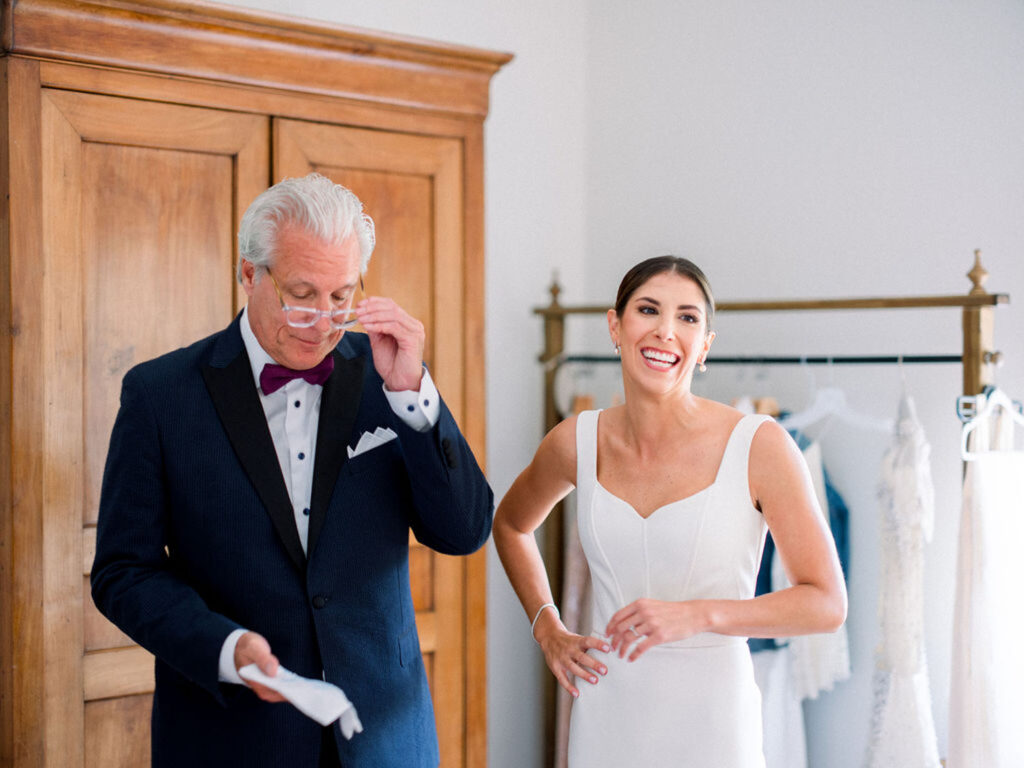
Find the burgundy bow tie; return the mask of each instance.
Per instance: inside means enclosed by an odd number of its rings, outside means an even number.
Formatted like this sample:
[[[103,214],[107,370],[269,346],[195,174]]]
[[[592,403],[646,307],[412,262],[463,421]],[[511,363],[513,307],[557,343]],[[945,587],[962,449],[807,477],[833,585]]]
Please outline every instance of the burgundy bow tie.
[[[294,379],[301,378],[311,384],[323,385],[330,375],[334,366],[333,356],[329,354],[317,365],[312,368],[304,370],[296,370],[280,365],[271,363],[264,366],[259,376],[260,386],[264,394],[268,395],[275,392]]]

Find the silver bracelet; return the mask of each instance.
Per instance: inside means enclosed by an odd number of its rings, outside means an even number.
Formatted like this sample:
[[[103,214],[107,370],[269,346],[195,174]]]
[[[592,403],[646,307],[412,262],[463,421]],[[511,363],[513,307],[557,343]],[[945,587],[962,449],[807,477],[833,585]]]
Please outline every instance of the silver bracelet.
[[[535,626],[541,614],[545,608],[552,608],[556,614],[556,618],[560,618],[560,614],[558,609],[554,603],[549,602],[544,604],[538,609],[534,618],[531,624],[531,634],[534,638],[536,640],[534,633]]]

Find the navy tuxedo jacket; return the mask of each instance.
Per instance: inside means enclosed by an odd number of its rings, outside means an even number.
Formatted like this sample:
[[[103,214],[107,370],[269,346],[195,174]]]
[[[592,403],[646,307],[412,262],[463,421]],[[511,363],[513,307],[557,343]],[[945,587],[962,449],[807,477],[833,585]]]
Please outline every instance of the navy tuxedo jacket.
[[[101,612],[156,657],[152,744],[154,768],[199,768],[203,766],[317,766],[322,728],[287,703],[265,704],[246,687],[218,682],[218,659],[225,637],[238,626],[261,633],[282,664],[298,674],[339,684],[356,707],[365,731],[346,742],[334,727],[343,767],[436,767],[439,759],[431,701],[422,662],[409,583],[408,540],[410,527],[421,542],[445,554],[467,554],[481,547],[490,533],[494,497],[454,420],[443,403],[438,423],[429,432],[417,433],[396,417],[383,394],[366,335],[347,332],[334,352],[335,369],[323,388],[316,445],[307,557],[301,549],[291,505],[239,330],[239,316],[225,331],[136,367],[126,373],[103,480],[91,593]],[[399,438],[350,459],[345,448],[379,426],[390,427]]]

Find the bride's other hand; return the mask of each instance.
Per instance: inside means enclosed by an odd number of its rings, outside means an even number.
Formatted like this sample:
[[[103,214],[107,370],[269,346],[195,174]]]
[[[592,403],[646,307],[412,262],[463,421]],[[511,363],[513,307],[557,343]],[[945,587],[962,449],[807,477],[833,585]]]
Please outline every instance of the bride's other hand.
[[[539,625],[536,637],[548,666],[562,687],[577,699],[580,691],[573,685],[572,675],[594,684],[598,684],[599,676],[607,674],[607,667],[586,651],[593,650],[607,653],[612,650],[610,645],[604,640],[591,636],[582,636],[568,631],[562,626],[542,629]]]
[[[670,602],[641,598],[626,606],[613,615],[605,631],[610,640],[612,649],[617,651],[621,659],[630,650],[628,661],[634,661],[653,646],[685,639],[708,629],[711,624],[701,601]]]

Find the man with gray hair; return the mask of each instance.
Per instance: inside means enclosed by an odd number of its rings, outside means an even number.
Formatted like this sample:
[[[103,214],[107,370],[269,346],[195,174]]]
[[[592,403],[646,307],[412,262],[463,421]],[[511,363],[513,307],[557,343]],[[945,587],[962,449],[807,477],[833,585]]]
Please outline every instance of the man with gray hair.
[[[226,330],[131,369],[125,376],[103,481],[91,591],[98,608],[156,659],[152,730],[153,768],[256,766],[436,767],[439,761],[432,708],[421,657],[409,584],[408,543],[410,527],[419,541],[445,554],[468,554],[482,546],[490,532],[494,496],[423,364],[424,326],[389,298],[361,296],[362,277],[374,246],[373,224],[352,192],[315,173],[301,179],[286,179],[260,195],[244,214],[239,233],[238,278],[249,300]],[[279,691],[284,671],[338,685],[354,704],[364,731],[343,736],[337,723],[325,728],[285,702]],[[365,333],[347,330],[358,321]]]

